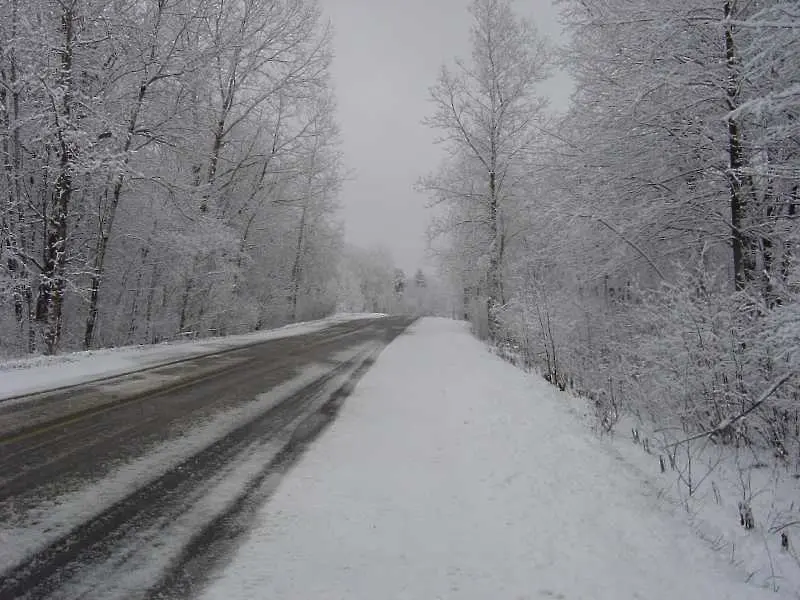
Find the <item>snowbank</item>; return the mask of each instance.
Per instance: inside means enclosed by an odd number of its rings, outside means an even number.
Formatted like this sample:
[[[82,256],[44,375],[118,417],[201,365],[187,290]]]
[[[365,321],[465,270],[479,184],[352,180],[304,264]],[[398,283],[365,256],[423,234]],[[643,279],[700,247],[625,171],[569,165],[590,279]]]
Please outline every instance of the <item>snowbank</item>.
[[[340,314],[325,319],[288,325],[277,329],[260,331],[248,334],[191,341],[177,341],[151,346],[133,346],[63,354],[49,357],[39,356],[31,358],[0,362],[0,400],[22,395],[83,383],[101,378],[120,375],[170,362],[212,353],[231,348],[274,339],[308,334],[327,328],[334,324],[360,319],[386,317],[382,314]]]
[[[752,582],[766,586],[796,591],[795,598],[800,598],[800,567],[796,533],[785,524],[796,524],[800,508],[797,504],[800,481],[795,474],[770,456],[763,457],[763,451],[745,447],[737,449],[732,445],[712,444],[705,438],[691,442],[691,452],[687,455],[686,445],[682,445],[676,455],[676,469],[672,469],[659,435],[632,415],[624,414],[616,425],[614,434],[605,436],[602,441],[605,451],[614,455],[626,468],[635,472],[638,479],[665,504],[673,507],[677,515],[690,524],[695,533],[749,576]],[[596,426],[596,420],[589,410],[585,398],[568,397],[575,415],[589,427]],[[754,521],[754,529],[746,530],[740,525],[739,502],[748,499]],[[789,552],[782,549],[779,531],[788,532]],[[637,429],[641,441],[633,444],[632,429]],[[641,442],[646,438],[651,450],[645,451]],[[660,469],[659,459],[664,460],[664,473]],[[687,467],[687,456],[691,460],[691,472]],[[689,482],[694,488],[689,494]]]
[[[260,525],[202,597],[206,600],[269,597],[292,599],[452,598],[675,599],[746,599],[787,597],[745,583],[746,576],[692,533],[685,520],[654,495],[647,496],[637,472],[627,467],[601,440],[594,439],[563,403],[564,397],[541,379],[525,374],[491,354],[458,323],[426,318],[389,346],[357,387],[338,420],[289,475],[262,513]]]

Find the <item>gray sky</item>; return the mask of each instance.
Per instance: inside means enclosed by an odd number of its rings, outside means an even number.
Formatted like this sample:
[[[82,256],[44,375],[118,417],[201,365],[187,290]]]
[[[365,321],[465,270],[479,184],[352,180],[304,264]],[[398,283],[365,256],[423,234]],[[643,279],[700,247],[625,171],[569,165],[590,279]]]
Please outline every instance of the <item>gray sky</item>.
[[[441,158],[441,151],[433,142],[435,134],[420,123],[429,114],[428,89],[435,81],[440,66],[457,56],[468,57],[471,18],[467,11],[471,0],[322,0],[321,5],[335,28],[335,58],[333,72],[347,166],[354,170],[354,179],[346,183],[341,197],[348,241],[365,248],[381,243],[390,250],[398,266],[410,272],[423,265],[427,222],[426,197],[412,191],[419,176],[435,169]],[[535,21],[539,30],[556,39],[560,32],[556,11],[550,0],[517,0],[517,8]],[[549,83],[544,91],[552,97],[553,105],[564,106],[569,92],[568,79],[560,77]]]

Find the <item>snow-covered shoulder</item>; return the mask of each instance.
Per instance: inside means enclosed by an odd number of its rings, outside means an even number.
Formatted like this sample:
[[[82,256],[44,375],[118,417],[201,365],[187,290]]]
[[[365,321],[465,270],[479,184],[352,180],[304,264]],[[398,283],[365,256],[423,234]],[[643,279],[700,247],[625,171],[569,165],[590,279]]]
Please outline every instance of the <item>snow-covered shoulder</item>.
[[[384,317],[388,315],[375,313],[342,313],[320,320],[291,324],[280,328],[239,335],[170,342],[151,346],[133,346],[60,354],[55,356],[40,356],[16,360],[0,361],[0,400],[26,394],[30,394],[66,386],[76,385],[104,377],[110,377],[178,360],[186,359],[263,341],[307,334],[322,330],[334,324],[355,320]]]
[[[385,350],[347,401],[338,419],[287,477],[261,515],[259,524],[223,573],[205,590],[205,600],[263,597],[316,599],[431,598],[696,599],[778,598],[783,597],[745,582],[745,575],[693,534],[684,520],[666,510],[658,498],[646,495],[636,473],[626,467],[580,424],[554,388],[491,355],[461,323],[438,319],[420,320]]]

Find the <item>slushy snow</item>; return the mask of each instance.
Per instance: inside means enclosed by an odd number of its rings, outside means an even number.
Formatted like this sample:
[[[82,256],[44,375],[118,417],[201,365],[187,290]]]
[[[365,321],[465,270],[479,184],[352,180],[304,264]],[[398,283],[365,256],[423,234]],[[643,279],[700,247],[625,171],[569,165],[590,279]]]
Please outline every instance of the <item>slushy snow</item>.
[[[42,356],[0,362],[0,401],[17,396],[47,391],[60,387],[77,385],[103,378],[121,375],[177,361],[188,359],[255,343],[288,337],[304,335],[323,330],[335,324],[360,319],[386,317],[384,314],[371,313],[367,314],[341,314],[319,320],[292,324],[276,329],[259,331],[247,334],[198,340],[172,342],[149,346],[134,346],[69,353],[48,357]]]
[[[504,599],[543,598],[615,600],[640,598],[654,600],[793,598],[787,590],[775,593],[745,582],[747,576],[694,534],[684,518],[644,485],[640,476],[583,427],[554,388],[495,357],[458,322],[426,318],[390,344],[347,401],[338,419],[283,481],[272,500],[263,508],[259,523],[226,568],[206,589],[203,600],[296,599]]]

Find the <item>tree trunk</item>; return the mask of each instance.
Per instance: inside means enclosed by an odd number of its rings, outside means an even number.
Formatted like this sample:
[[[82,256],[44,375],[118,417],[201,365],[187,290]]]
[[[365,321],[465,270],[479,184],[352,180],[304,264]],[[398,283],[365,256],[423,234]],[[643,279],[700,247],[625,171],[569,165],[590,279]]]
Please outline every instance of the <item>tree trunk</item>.
[[[158,263],[153,265],[153,267],[147,297],[145,315],[145,332],[144,337],[145,343],[155,343],[156,336],[153,335],[152,316],[155,299],[156,288],[160,277],[160,271]]]
[[[45,338],[46,354],[56,353],[61,337],[64,299],[66,288],[66,268],[68,224],[67,219],[71,201],[73,183],[72,174],[75,153],[73,141],[68,138],[67,131],[72,125],[73,80],[72,75],[74,29],[76,17],[73,4],[63,6],[62,19],[63,47],[59,50],[60,58],[60,70],[57,80],[63,95],[60,107],[54,107],[60,155],[59,173],[55,186],[52,212],[46,220],[49,230],[45,247],[44,271],[40,278],[39,292],[40,296],[37,308],[37,318],[45,323]]]
[[[22,144],[20,138],[20,91],[16,50],[13,42],[5,52],[8,63],[8,73],[3,72],[3,79],[8,81],[8,88],[4,87],[0,90],[0,107],[2,107],[3,147],[7,192],[7,207],[1,212],[0,233],[5,233],[5,239],[0,238],[0,249],[4,248],[8,255],[6,265],[12,281],[12,293],[14,312],[22,339],[27,321],[28,332],[33,331],[31,320],[33,316],[30,306],[32,301],[31,279],[31,270],[26,258],[27,253],[26,218],[23,207],[23,197],[21,184],[23,176]],[[10,40],[16,40],[19,11],[19,0],[11,0]],[[31,353],[36,347],[29,344],[27,350]]]
[[[491,340],[496,340],[500,329],[497,311],[503,304],[501,273],[501,251],[502,244],[499,223],[499,205],[497,195],[496,173],[493,169],[489,174],[489,229],[490,251],[487,279],[487,301],[488,335]]]
[[[234,103],[236,88],[236,67],[238,63],[239,51],[237,50],[234,54],[225,88],[221,90],[222,94],[222,104],[218,118],[213,133],[213,138],[207,174],[207,182],[210,187],[214,182],[216,178],[219,162],[226,133],[226,126],[227,120]],[[203,197],[200,208],[201,212],[207,212],[208,208],[208,192]]]
[[[304,250],[306,221],[307,213],[307,209],[304,205],[302,212],[299,228],[296,247],[295,258],[292,270],[292,290],[291,297],[292,321],[296,322],[298,318],[297,310],[301,276],[302,276],[302,259]]]
[[[99,294],[105,254],[108,242],[108,234],[100,235],[96,249],[90,284],[89,308],[85,326],[83,348],[88,351],[91,348],[93,341],[98,309]]]
[[[743,172],[746,163],[743,146],[743,133],[736,118],[728,118],[728,150],[729,156],[728,175],[730,192],[731,236],[735,285],[737,290],[742,290],[751,278],[755,267],[753,263],[751,243],[749,237],[744,230],[747,205],[746,196],[748,189],[748,179]],[[728,70],[728,83],[726,92],[729,111],[738,107],[740,79],[739,62],[734,37],[734,26],[726,22],[725,31],[726,59]],[[732,18],[733,0],[727,0],[724,6],[725,19]]]
[[[186,282],[185,288],[182,297],[178,332],[183,334],[188,318],[188,308],[190,296],[193,288],[193,278],[189,277]]]
[[[142,282],[144,278],[143,272],[150,251],[152,239],[148,239],[147,244],[140,249],[140,265],[136,277],[136,282],[133,288],[133,299],[130,314],[127,338],[127,343],[136,343],[134,336],[138,328],[139,304],[139,299],[142,288]]]

